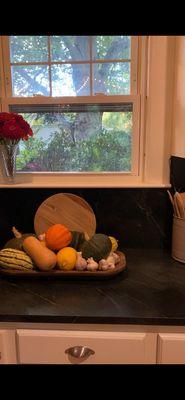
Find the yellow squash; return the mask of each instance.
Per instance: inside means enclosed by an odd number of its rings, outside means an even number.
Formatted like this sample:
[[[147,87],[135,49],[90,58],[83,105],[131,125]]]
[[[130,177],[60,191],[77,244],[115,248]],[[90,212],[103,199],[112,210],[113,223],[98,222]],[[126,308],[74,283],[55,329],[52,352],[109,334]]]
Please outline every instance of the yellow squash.
[[[73,270],[75,266],[77,257],[77,252],[74,248],[70,247],[66,247],[62,249],[57,253],[57,265],[59,269],[66,270]]]
[[[112,247],[112,252],[116,251],[118,247],[118,242],[114,237],[110,236],[109,237],[110,241],[111,239]]]

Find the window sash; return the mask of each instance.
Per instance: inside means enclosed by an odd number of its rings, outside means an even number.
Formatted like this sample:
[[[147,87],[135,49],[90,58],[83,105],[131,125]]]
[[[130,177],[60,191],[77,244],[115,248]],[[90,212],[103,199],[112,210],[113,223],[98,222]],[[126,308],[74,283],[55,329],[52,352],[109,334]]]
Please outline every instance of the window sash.
[[[30,106],[30,110],[32,105],[38,105],[38,111],[40,105],[48,104],[53,105],[59,104],[59,106],[69,104],[100,104],[100,108],[104,104],[111,105],[132,103],[133,107],[133,117],[132,124],[133,122],[132,139],[131,162],[131,171],[127,172],[114,172],[115,175],[119,174],[139,176],[139,164],[140,154],[140,142],[141,138],[139,133],[140,131],[140,105],[141,101],[140,96],[131,96],[126,96],[91,96],[93,97],[88,96],[82,99],[80,98],[74,97],[71,99],[70,97],[66,98],[50,98],[50,101],[48,103],[48,98],[43,98],[41,95],[41,98],[25,98],[27,99],[19,98],[14,98],[6,99],[3,104],[3,111],[10,112],[10,105],[18,105],[22,106],[26,105]],[[95,172],[99,175],[108,173],[110,172]],[[52,174],[55,172],[43,172],[43,174]],[[37,172],[28,172],[28,174],[33,174]],[[83,172],[83,174],[92,174],[87,172]],[[60,172],[63,174],[69,173],[67,172]],[[23,171],[19,173],[24,173]]]
[[[50,66],[58,64],[90,64],[90,92],[92,96],[92,89],[93,83],[92,81],[93,77],[92,71],[93,65],[101,63],[105,63],[118,62],[120,63],[125,62],[129,62],[131,67],[130,69],[131,73],[130,80],[130,95],[138,94],[138,44],[139,40],[138,36],[131,36],[131,59],[103,59],[93,60],[91,59],[87,61],[75,61],[71,60],[63,61],[51,61],[50,50],[49,46],[49,58],[48,62],[34,62],[26,63],[28,62],[15,63],[11,63],[10,59],[9,36],[2,36],[2,45],[4,64],[5,88],[5,95],[8,97],[20,98],[12,95],[12,90],[11,67],[13,65],[23,65],[27,66],[32,65],[49,65],[49,76],[50,94],[51,92],[51,70]],[[50,96],[46,96],[49,98]],[[32,96],[28,97],[31,98]]]

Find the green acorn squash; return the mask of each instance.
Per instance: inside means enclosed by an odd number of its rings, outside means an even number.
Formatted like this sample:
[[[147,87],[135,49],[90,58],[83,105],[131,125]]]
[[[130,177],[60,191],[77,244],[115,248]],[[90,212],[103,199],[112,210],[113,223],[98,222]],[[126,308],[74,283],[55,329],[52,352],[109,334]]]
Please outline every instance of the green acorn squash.
[[[112,244],[110,239],[107,235],[103,234],[95,234],[90,240],[86,241],[82,244],[81,250],[82,252],[82,257],[86,259],[86,260],[91,257],[97,262],[104,258],[107,258],[110,253],[112,248]]]
[[[9,240],[4,246],[4,248],[10,248],[14,249],[23,250],[23,249],[22,245],[25,238],[31,236],[36,236],[36,235],[31,233],[27,233],[23,234],[18,231],[14,226],[12,229],[12,231],[15,237]]]
[[[82,245],[85,240],[85,234],[83,232],[71,231],[72,236],[72,240],[70,244],[68,245],[71,247],[77,250],[78,251],[80,250]]]

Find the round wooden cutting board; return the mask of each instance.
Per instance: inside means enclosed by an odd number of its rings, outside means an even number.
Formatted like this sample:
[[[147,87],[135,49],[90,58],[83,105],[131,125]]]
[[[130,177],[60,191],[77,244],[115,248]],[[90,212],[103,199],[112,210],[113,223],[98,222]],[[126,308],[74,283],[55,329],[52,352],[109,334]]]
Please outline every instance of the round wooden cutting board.
[[[36,212],[34,220],[34,225],[35,233],[38,235],[45,233],[50,226],[54,224],[62,224],[66,226],[69,230],[73,231],[86,232],[90,238],[95,234],[96,228],[96,218],[92,209],[90,205],[82,198],[76,195],[68,193],[59,193],[48,198],[40,205]]]

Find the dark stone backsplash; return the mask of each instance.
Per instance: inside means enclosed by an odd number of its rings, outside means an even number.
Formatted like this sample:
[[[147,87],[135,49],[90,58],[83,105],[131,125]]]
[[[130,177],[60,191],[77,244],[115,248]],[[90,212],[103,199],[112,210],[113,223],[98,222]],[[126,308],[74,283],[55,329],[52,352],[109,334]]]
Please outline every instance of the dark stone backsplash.
[[[11,230],[12,226],[23,232],[34,232],[34,216],[41,203],[47,198],[57,193],[65,193],[69,192],[83,197],[92,207],[96,216],[97,224],[97,233],[104,233],[116,237],[119,241],[120,248],[170,248],[171,244],[172,220],[172,209],[168,197],[166,189],[128,189],[98,189],[64,189],[60,188],[54,189],[39,188],[27,189],[8,188],[6,189],[0,189],[0,248],[13,236]]]

